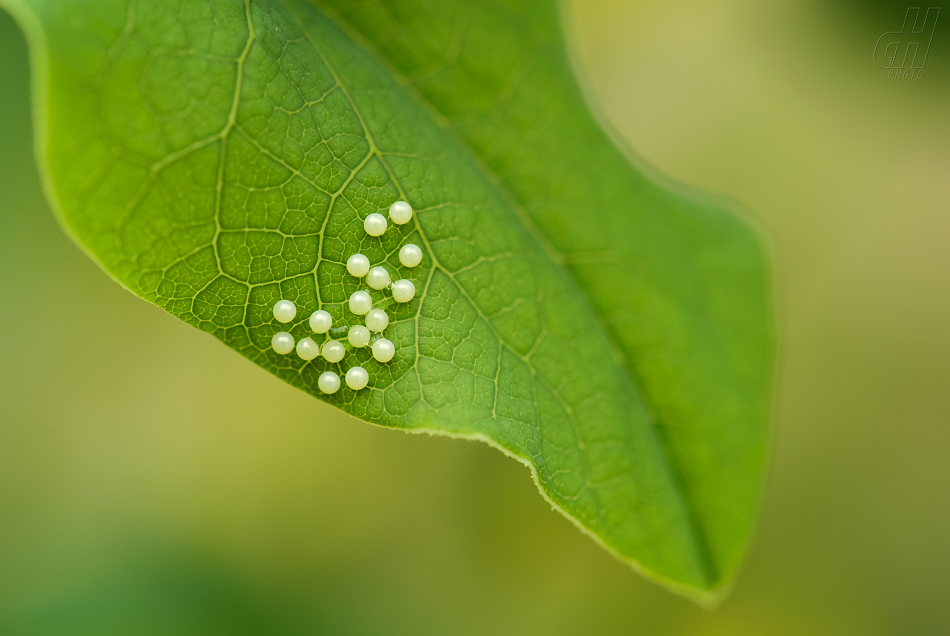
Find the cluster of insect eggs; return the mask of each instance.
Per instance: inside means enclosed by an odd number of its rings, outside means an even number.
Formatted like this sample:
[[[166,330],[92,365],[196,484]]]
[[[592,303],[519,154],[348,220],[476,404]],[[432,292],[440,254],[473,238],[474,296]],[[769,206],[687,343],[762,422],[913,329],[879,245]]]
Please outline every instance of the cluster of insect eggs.
[[[389,316],[383,309],[374,307],[370,294],[362,289],[353,293],[349,299],[350,312],[358,316],[365,316],[363,325],[353,325],[348,328],[347,340],[354,347],[360,348],[370,345],[374,359],[381,363],[390,362],[395,354],[395,345],[385,337],[379,337],[370,344],[371,332],[382,334],[389,324]],[[346,266],[349,274],[360,279],[365,277],[367,286],[375,290],[390,289],[394,300],[399,303],[409,302],[415,296],[415,286],[406,278],[392,283],[387,269],[380,266],[371,267],[369,259],[361,254],[354,254],[348,258]],[[345,346],[336,339],[327,340],[321,347],[309,336],[295,343],[294,338],[290,333],[281,331],[272,336],[272,347],[277,354],[287,355],[296,348],[297,355],[305,361],[310,361],[321,355],[330,363],[340,362],[345,357]],[[366,387],[370,377],[363,367],[356,366],[348,369],[345,375],[345,382],[350,389],[358,391]],[[328,334],[333,322],[331,315],[323,310],[317,310],[309,317],[309,326],[315,334]],[[386,218],[378,213],[372,213],[364,220],[364,229],[369,236],[379,237],[386,231],[388,224]],[[399,260],[403,266],[413,268],[421,263],[422,250],[414,244],[406,244],[400,249]],[[409,203],[398,201],[390,207],[389,217],[396,225],[403,225],[411,220],[413,212]],[[290,300],[280,300],[274,306],[273,313],[277,322],[290,323],[296,316],[297,308]],[[332,371],[326,371],[318,378],[318,387],[323,393],[332,394],[339,390],[341,383],[339,375]]]

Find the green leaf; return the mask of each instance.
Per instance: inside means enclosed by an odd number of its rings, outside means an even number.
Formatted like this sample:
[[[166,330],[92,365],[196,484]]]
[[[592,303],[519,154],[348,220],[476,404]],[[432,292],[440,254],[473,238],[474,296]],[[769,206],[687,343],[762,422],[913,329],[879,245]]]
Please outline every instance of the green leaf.
[[[769,276],[758,240],[725,206],[677,191],[638,170],[596,122],[574,80],[555,0],[333,0],[311,3],[300,0],[2,0],[25,27],[33,51],[39,158],[50,198],[69,232],[120,284],[222,341],[271,373],[359,418],[382,426],[482,440],[527,464],[545,498],[617,557],[673,588],[706,603],[721,597],[738,569],[757,511],[767,459],[773,339]],[[289,329],[297,339],[310,335],[306,317],[319,307],[330,311],[337,325],[358,324],[345,302],[362,285],[345,271],[346,258],[357,251],[416,284],[417,297],[405,305],[392,304],[388,292],[372,292],[393,318],[386,334],[398,347],[394,361],[379,365],[366,349],[350,349],[342,364],[275,354],[269,340],[280,329],[270,310],[279,298],[291,299],[300,309]],[[417,210],[413,221],[374,239],[363,233],[362,219],[401,198]],[[358,364],[370,371],[370,388],[324,396],[317,389],[318,374]],[[410,271],[395,256],[408,241],[423,247],[423,263]]]

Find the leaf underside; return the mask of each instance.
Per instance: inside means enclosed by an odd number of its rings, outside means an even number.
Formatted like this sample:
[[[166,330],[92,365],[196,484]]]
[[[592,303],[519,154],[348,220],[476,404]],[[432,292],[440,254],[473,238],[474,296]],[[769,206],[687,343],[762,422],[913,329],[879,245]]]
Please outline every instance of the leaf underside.
[[[712,602],[728,588],[741,560],[759,503],[768,445],[773,336],[768,271],[753,233],[723,206],[673,191],[641,174],[595,122],[573,77],[555,1],[377,0],[130,0],[1,0],[25,26],[33,52],[40,162],[49,193],[66,228],[101,266],[131,291],[219,339],[269,372],[363,420],[384,426],[485,440],[527,464],[546,499],[619,558],[700,602]],[[416,299],[396,305],[385,290],[371,295],[392,317],[385,335],[398,347],[394,360],[380,365],[366,349],[350,348],[341,364],[275,354],[269,343],[276,330],[313,338],[306,319],[316,308],[328,310],[337,325],[359,324],[345,301],[363,284],[345,271],[347,256],[358,252],[416,285]],[[372,239],[363,232],[362,220],[400,198],[417,210],[412,222]],[[316,389],[319,373],[358,365],[370,372],[369,388],[326,396]],[[270,310],[279,298],[295,302],[298,316],[288,327],[276,323]],[[407,241],[421,246],[424,258],[417,268],[402,268],[396,254]]]

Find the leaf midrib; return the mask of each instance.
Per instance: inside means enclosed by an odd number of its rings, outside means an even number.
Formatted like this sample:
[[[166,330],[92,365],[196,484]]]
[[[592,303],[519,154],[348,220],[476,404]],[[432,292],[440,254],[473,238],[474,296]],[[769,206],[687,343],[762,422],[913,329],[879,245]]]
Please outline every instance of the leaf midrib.
[[[648,425],[660,442],[664,462],[673,479],[674,489],[683,504],[698,561],[707,584],[714,584],[719,578],[719,572],[693,500],[671,448],[670,441],[658,423],[654,408],[642,389],[643,381],[629,363],[619,344],[618,334],[594,308],[562,253],[558,251],[539,227],[533,222],[525,209],[500,178],[470,146],[457,130],[417,88],[414,83],[399,70],[339,14],[321,0],[306,0],[316,7],[378,63],[389,71],[400,85],[407,90],[457,144],[482,171],[503,197],[522,225],[552,262],[564,275],[578,293],[577,297],[589,316],[604,333],[624,380],[632,392],[642,403],[648,416]],[[504,346],[526,364],[533,376],[548,386],[570,418],[580,446],[584,446],[573,409],[565,403],[558,392],[537,375],[533,365],[509,345],[504,340],[481,310],[447,270],[439,264],[418,222],[416,226],[426,245],[435,266],[453,281],[498,339],[500,348]],[[401,186],[377,148],[358,108],[324,54],[310,36],[297,13],[283,0],[279,0],[297,22],[340,86],[357,115],[371,146],[377,153],[400,192],[404,196]],[[585,473],[590,473],[585,453],[581,453]]]

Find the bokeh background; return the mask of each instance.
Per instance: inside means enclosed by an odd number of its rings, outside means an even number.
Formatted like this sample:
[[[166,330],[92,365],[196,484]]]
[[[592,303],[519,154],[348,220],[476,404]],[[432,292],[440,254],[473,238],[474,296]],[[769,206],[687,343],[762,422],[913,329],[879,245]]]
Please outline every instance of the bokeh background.
[[[906,4],[855,0],[576,0],[570,8],[578,63],[605,118],[644,159],[676,180],[734,197],[751,209],[771,237],[776,267],[781,353],[778,372],[773,465],[759,528],[733,596],[710,612],[652,585],[609,556],[542,501],[523,467],[484,445],[384,431],[352,419],[281,383],[213,340],[117,287],[65,237],[44,200],[33,159],[25,42],[10,18],[0,11],[0,635],[376,634],[919,635],[950,634],[950,31],[950,9],[943,10],[922,80],[890,80],[871,58],[878,36],[901,26]]]

